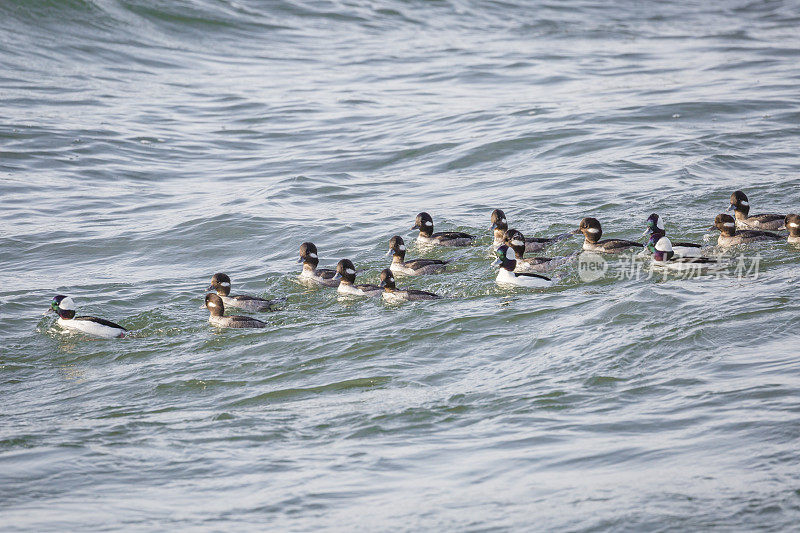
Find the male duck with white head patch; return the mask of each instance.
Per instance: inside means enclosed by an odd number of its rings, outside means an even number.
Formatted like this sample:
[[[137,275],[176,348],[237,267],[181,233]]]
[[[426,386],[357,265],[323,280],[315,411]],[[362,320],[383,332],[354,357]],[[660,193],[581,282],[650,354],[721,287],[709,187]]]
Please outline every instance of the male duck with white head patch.
[[[612,239],[600,240],[602,233],[602,229],[600,223],[597,219],[590,217],[586,217],[581,220],[579,227],[573,233],[577,234],[582,233],[585,238],[583,245],[583,250],[604,253],[621,253],[629,251],[633,249],[640,249],[644,246],[638,242],[620,239]]]
[[[303,242],[300,247],[300,257],[298,262],[303,264],[302,270],[299,277],[302,281],[309,281],[323,286],[334,287],[338,286],[339,280],[335,278],[336,272],[332,269],[318,269],[319,260],[316,246],[310,242]]]
[[[335,279],[340,280],[338,285],[337,292],[344,295],[355,296],[364,296],[371,297],[380,296],[383,291],[382,287],[372,284],[355,284],[356,270],[354,264],[348,259],[343,259],[338,262],[336,269],[336,274]]]
[[[390,248],[387,255],[391,254],[393,257],[392,262],[389,268],[396,274],[403,274],[412,276],[438,273],[444,271],[449,261],[434,259],[417,259],[405,260],[406,248],[404,241],[401,236],[393,236],[390,240],[389,244]]]
[[[727,211],[734,210],[736,226],[747,229],[768,230],[780,230],[785,229],[784,220],[786,215],[774,214],[765,214],[749,215],[750,207],[748,198],[743,191],[737,190],[730,196],[730,205]]]
[[[497,248],[495,252],[496,258],[492,265],[500,267],[496,280],[498,284],[507,284],[525,287],[545,288],[552,285],[552,280],[539,274],[515,272],[517,262],[514,250],[504,244]]]
[[[251,317],[245,316],[224,316],[225,307],[222,299],[216,294],[211,293],[206,295],[205,301],[205,305],[210,312],[209,323],[215,327],[226,328],[263,328],[268,327],[266,323]]]
[[[286,301],[286,298],[267,299],[246,295],[230,295],[231,287],[230,277],[226,274],[222,273],[217,273],[213,275],[208,291],[216,291],[217,295],[221,298],[225,306],[243,309],[249,311],[271,311],[279,304]]]
[[[505,243],[505,235],[509,228],[508,222],[505,213],[499,209],[494,209],[490,215],[491,223],[489,229],[493,230],[493,247],[496,248]],[[574,235],[571,231],[563,234],[548,238],[524,237],[526,252],[535,252],[543,250],[548,246],[565,239],[570,238]]]
[[[662,217],[653,212],[647,219],[647,227],[645,231],[642,235],[645,236],[650,235],[646,246],[653,253],[655,245],[661,238],[666,236],[665,224]],[[698,244],[686,242],[677,242],[671,244],[674,255],[685,257],[700,257],[702,245]]]
[[[419,234],[417,238],[417,243],[446,246],[468,246],[473,244],[475,237],[466,233],[460,232],[443,232],[433,233],[434,227],[432,217],[426,212],[422,212],[417,215],[415,224],[411,229],[419,229]]]
[[[796,214],[788,214],[785,218],[785,225],[789,233],[787,241],[791,244],[800,244],[800,215]]]
[[[720,214],[715,217],[714,226],[721,232],[718,241],[718,245],[725,247],[762,241],[773,241],[782,240],[781,236],[771,232],[754,230],[737,230],[734,218],[726,214]]]
[[[125,336],[127,329],[113,322],[100,318],[88,316],[76,316],[75,309],[75,304],[71,297],[61,295],[57,295],[52,299],[50,308],[45,313],[53,312],[57,313],[58,317],[57,323],[61,327],[68,330],[76,331],[100,338],[121,338]]]
[[[383,289],[382,297],[386,302],[391,302],[426,300],[440,299],[442,297],[437,294],[425,291],[412,289],[401,289],[396,287],[396,282],[393,274],[391,270],[387,268],[380,273],[380,285]]]

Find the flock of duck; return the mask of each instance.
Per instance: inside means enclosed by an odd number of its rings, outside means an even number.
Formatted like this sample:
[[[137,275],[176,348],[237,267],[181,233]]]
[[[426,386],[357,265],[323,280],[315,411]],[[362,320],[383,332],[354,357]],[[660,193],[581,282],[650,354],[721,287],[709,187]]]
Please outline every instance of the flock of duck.
[[[613,239],[602,240],[601,222],[591,217],[582,219],[577,230],[548,238],[525,237],[519,230],[509,228],[505,212],[496,208],[491,214],[491,228],[494,237],[493,246],[496,258],[492,265],[498,267],[497,283],[527,287],[548,287],[554,282],[543,274],[568,262],[580,252],[560,257],[524,257],[525,252],[538,252],[555,243],[580,234],[584,236],[582,249],[589,252],[612,254],[639,250],[651,252],[653,264],[671,268],[709,268],[719,264],[721,259],[703,256],[701,244],[682,242],[672,243],[667,236],[663,219],[656,213],[649,215],[643,236],[649,236],[647,242]],[[339,294],[361,297],[381,297],[388,302],[438,299],[442,297],[429,291],[397,288],[395,275],[417,276],[438,273],[446,269],[449,261],[438,259],[405,259],[406,247],[402,236],[393,236],[389,242],[389,254],[393,256],[391,265],[380,273],[380,284],[355,284],[357,269],[349,259],[341,259],[334,269],[318,268],[319,258],[316,246],[310,242],[301,243],[298,262],[303,264],[299,278],[302,282],[328,287],[336,287]],[[734,210],[734,216],[720,214],[715,217],[713,229],[720,230],[717,246],[726,247],[761,241],[778,241],[787,238],[789,243],[800,244],[800,215],[750,214],[749,200],[741,190],[731,194],[729,211]],[[212,278],[204,304],[210,313],[209,321],[213,326],[225,328],[264,328],[266,323],[250,316],[225,316],[225,308],[236,308],[252,312],[269,311],[284,302],[286,298],[266,299],[245,295],[231,295],[231,281],[228,275],[218,272]],[[74,300],[68,296],[58,295],[52,299],[49,311],[58,314],[57,324],[63,328],[102,338],[124,337],[127,329],[103,318],[76,315]],[[433,219],[427,212],[418,213],[413,229],[420,230],[416,240],[419,245],[454,247],[471,246],[475,241],[475,236],[461,232],[434,232]],[[788,229],[788,238],[773,232]]]

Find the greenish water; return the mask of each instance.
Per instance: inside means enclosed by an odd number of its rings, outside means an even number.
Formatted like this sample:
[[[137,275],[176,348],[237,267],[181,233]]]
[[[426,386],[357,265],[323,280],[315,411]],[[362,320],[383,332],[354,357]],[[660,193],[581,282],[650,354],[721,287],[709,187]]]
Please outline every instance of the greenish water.
[[[632,279],[581,280],[574,263],[557,270],[554,288],[539,290],[501,288],[491,267],[489,213],[499,207],[529,237],[573,230],[584,215],[599,218],[608,237],[637,238],[652,211],[665,217],[670,236],[714,246],[709,227],[736,188],[746,191],[755,212],[798,212],[800,39],[798,2],[585,2],[553,3],[445,1],[273,2],[210,0],[16,0],[0,4],[0,372],[0,514],[4,530],[514,530],[793,530],[800,519],[800,361],[797,357],[800,248],[786,244],[746,246],[731,255],[760,256],[760,276]],[[298,283],[297,249],[304,240],[317,243],[323,267],[347,257],[358,266],[360,282],[376,282],[391,236],[399,233],[418,256],[410,226],[423,209],[433,214],[437,230],[455,229],[479,235],[474,248],[424,251],[428,256],[457,259],[443,275],[404,279],[401,284],[446,295],[445,300],[400,305],[338,298],[331,289],[311,289]],[[200,305],[214,272],[229,273],[235,292],[288,296],[284,310],[258,316],[270,324],[266,331],[215,330]],[[116,321],[133,331],[127,339],[109,341],[62,334],[43,312],[56,293],[72,295],[81,311]],[[565,256],[581,247],[577,238],[559,243],[547,253]]]

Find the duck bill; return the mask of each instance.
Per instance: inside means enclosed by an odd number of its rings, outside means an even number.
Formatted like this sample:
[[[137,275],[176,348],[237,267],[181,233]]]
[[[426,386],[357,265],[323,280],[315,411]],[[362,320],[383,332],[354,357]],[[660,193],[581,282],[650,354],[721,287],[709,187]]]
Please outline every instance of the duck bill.
[[[491,230],[493,230],[497,229],[497,223],[494,223],[489,226],[490,231]]]
[[[389,256],[390,256],[394,254],[394,250],[392,249],[391,249],[384,255]]]
[[[502,264],[502,260],[498,259],[495,259],[491,264],[492,267],[498,267]]]
[[[51,308],[47,308],[42,314],[42,316],[45,316],[50,314],[54,312],[55,311]]]
[[[735,207],[732,203],[726,210],[726,212],[729,211],[735,210]]]
[[[386,284],[385,281],[380,281],[378,285],[381,288],[385,288]]]
[[[302,263],[304,262],[304,258],[302,257],[300,257],[297,261],[297,263]]]
[[[332,280],[339,280],[343,277],[342,276],[341,274],[337,272],[333,277]]]
[[[206,290],[206,292],[215,292],[215,289],[213,285],[210,285]]]
[[[417,224],[415,225],[410,229],[413,230],[419,230],[421,225]]]
[[[576,235],[578,235],[582,233],[582,229],[580,228],[578,228],[574,230],[568,233],[570,233]]]

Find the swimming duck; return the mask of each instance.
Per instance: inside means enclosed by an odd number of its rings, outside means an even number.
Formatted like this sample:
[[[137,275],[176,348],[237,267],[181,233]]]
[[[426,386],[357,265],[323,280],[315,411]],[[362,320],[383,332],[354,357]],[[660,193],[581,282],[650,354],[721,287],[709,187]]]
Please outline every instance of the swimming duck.
[[[501,209],[496,209],[491,212],[490,218],[492,223],[489,229],[493,230],[494,241],[492,247],[496,248],[505,243],[505,235],[509,228],[505,214]],[[525,252],[534,252],[541,251],[549,245],[573,236],[573,232],[569,232],[549,238],[525,237]]]
[[[420,290],[408,289],[397,289],[394,276],[391,270],[387,268],[380,273],[380,286],[384,291],[382,295],[383,299],[388,302],[427,300],[440,299],[442,296],[429,292]]]
[[[438,273],[444,270],[449,261],[434,259],[415,259],[404,261],[406,249],[403,238],[399,236],[395,236],[390,239],[390,249],[387,255],[391,254],[393,257],[390,268],[394,274],[418,275]]]
[[[590,217],[586,217],[581,220],[579,228],[572,232],[576,234],[582,233],[585,238],[583,245],[583,250],[604,253],[622,253],[637,248],[641,249],[643,246],[641,243],[627,240],[615,239],[600,240],[602,233],[602,229],[600,223],[597,219]]]
[[[337,291],[337,293],[355,296],[366,296],[370,297],[382,295],[383,288],[377,285],[371,284],[363,284],[355,285],[356,269],[352,262],[348,259],[342,259],[337,264],[335,278],[340,280]]]
[[[723,263],[717,259],[706,257],[681,257],[675,253],[671,241],[665,236],[661,236],[652,249],[652,259],[654,265],[668,268],[672,270],[691,270],[696,271],[720,266]]]
[[[651,253],[655,251],[655,245],[659,239],[666,236],[665,227],[663,220],[658,214],[652,213],[647,220],[647,227],[642,236],[649,235],[649,240],[645,246],[649,249]],[[671,243],[673,254],[683,257],[700,257],[702,245],[698,244],[686,242]]]
[[[777,214],[760,214],[749,216],[750,207],[748,198],[743,191],[737,190],[730,196],[730,204],[728,211],[733,209],[735,214],[735,222],[737,227],[741,227],[747,229],[770,230],[780,230],[785,229],[784,220],[786,216]]]
[[[336,287],[339,283],[339,279],[334,279],[336,274],[335,270],[331,269],[317,269],[319,262],[316,246],[310,242],[303,242],[300,247],[300,257],[298,262],[303,264],[302,270],[299,276],[300,280],[311,281],[320,285],[331,287]]]
[[[238,308],[250,311],[272,311],[273,307],[285,301],[287,298],[265,299],[247,295],[230,295],[231,283],[229,276],[223,273],[217,273],[213,275],[208,291],[216,291],[217,295],[221,298],[226,307],[231,307]]]
[[[526,250],[526,243],[524,235],[519,231],[515,229],[510,229],[505,233],[504,243],[510,247],[515,253],[516,266],[515,272],[526,272],[530,271],[541,272],[547,271],[562,265],[574,258],[578,254],[573,254],[569,256],[555,257],[542,257],[524,258],[524,253]]]
[[[496,280],[498,284],[509,284],[526,287],[535,287],[537,288],[548,287],[552,285],[552,280],[539,274],[531,273],[523,273],[515,272],[516,264],[516,258],[514,250],[504,244],[497,248],[495,252],[497,258],[491,265],[500,267]]]
[[[466,233],[460,232],[445,232],[433,233],[433,221],[431,216],[426,212],[422,212],[417,215],[415,224],[411,229],[419,229],[419,234],[416,242],[420,243],[447,246],[467,246],[472,244],[475,237]]]
[[[761,241],[769,241],[782,240],[781,236],[771,232],[752,230],[737,230],[735,223],[734,218],[726,214],[720,214],[715,217],[714,226],[721,232],[718,241],[718,246],[730,246]]]
[[[214,326],[222,328],[263,328],[268,327],[266,323],[248,316],[224,316],[224,304],[222,298],[216,294],[208,293],[205,299],[205,305],[210,312],[209,323]]]
[[[794,244],[800,244],[800,215],[796,214],[788,214],[785,218],[785,227],[789,230],[788,242]]]
[[[62,295],[57,295],[52,299],[50,307],[45,313],[53,312],[57,313],[58,317],[57,322],[59,326],[65,329],[81,332],[90,335],[102,338],[123,338],[128,330],[125,328],[113,322],[100,318],[88,316],[76,316],[74,301],[70,297]]]

